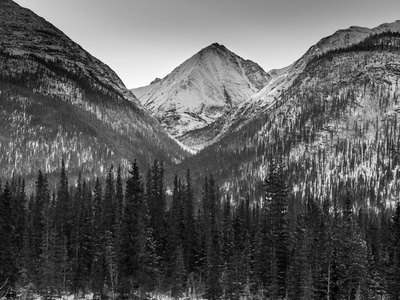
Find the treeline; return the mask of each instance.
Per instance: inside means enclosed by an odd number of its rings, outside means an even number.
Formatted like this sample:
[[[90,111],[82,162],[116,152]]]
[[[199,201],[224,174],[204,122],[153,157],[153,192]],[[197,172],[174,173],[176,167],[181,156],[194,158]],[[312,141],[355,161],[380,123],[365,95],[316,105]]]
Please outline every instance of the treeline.
[[[314,63],[319,60],[324,59],[332,59],[335,55],[345,53],[363,51],[400,51],[400,32],[395,32],[389,31],[370,35],[363,40],[350,46],[334,49],[315,56],[309,63]]]
[[[34,194],[27,197],[23,178],[14,179],[2,185],[0,203],[0,297],[31,299],[36,295],[42,295],[46,299],[53,299],[66,294],[74,294],[77,298],[93,292],[95,299],[144,299],[166,294],[175,299],[198,296],[207,299],[384,299],[400,299],[400,203],[395,211],[355,210],[351,188],[342,193],[344,199],[306,199],[301,203],[293,203],[292,188],[287,185],[287,173],[281,160],[270,160],[264,184],[264,199],[230,199],[229,195],[224,195],[212,175],[204,179],[201,198],[195,199],[190,171],[183,180],[175,176],[172,190],[167,189],[164,180],[165,169],[163,163],[155,161],[143,178],[136,161],[132,164],[127,181],[123,182],[120,169],[110,168],[103,183],[97,178],[93,186],[79,176],[76,183],[69,183],[63,160],[58,187],[54,190],[50,189],[45,174],[39,170]]]

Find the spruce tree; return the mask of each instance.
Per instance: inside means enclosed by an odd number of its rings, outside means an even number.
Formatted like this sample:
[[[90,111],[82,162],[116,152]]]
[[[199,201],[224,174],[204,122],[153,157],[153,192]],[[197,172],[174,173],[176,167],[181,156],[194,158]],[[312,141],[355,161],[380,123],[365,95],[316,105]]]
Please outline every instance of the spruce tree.
[[[104,237],[104,233],[102,230],[102,208],[103,206],[102,201],[103,195],[102,191],[102,187],[100,183],[99,178],[97,178],[95,184],[94,190],[92,226],[93,230],[93,241],[92,246],[93,256],[91,274],[91,287],[95,298],[103,298],[104,294],[105,270],[105,262]]]
[[[130,171],[130,176],[126,182],[125,201],[121,223],[121,235],[119,259],[120,281],[119,291],[123,297],[131,297],[137,293],[142,298],[148,289],[149,290],[154,283],[155,277],[155,269],[157,261],[155,253],[155,244],[151,234],[151,230],[149,227],[149,220],[147,204],[145,200],[144,189],[139,168],[135,160]]]
[[[353,210],[353,204],[351,195],[348,191],[345,197],[342,216],[336,230],[338,246],[338,260],[339,264],[338,268],[339,274],[339,292],[341,296],[350,299],[354,298],[358,289],[365,290],[365,276],[367,273],[367,247],[365,241],[362,236],[360,229],[354,221]]]
[[[16,262],[15,244],[13,244],[14,224],[15,220],[13,219],[12,202],[13,201],[11,192],[11,188],[8,182],[6,182],[4,189],[1,194],[0,201],[0,235],[1,239],[0,246],[0,286],[3,288],[0,291],[0,297],[10,297],[16,281],[18,277],[18,272]]]
[[[197,242],[195,225],[194,206],[194,195],[190,171],[188,168],[186,175],[186,181],[183,200],[184,210],[184,223],[183,242],[182,240],[184,255],[185,267],[188,273],[192,273],[194,271],[196,251],[196,240]]]
[[[206,256],[205,261],[205,271],[207,278],[206,290],[204,296],[207,299],[218,299],[222,294],[222,288],[220,282],[222,260],[221,259],[221,244],[219,228],[220,220],[218,189],[212,176],[209,179],[205,178],[205,182],[203,188],[203,197],[202,201],[203,211],[203,223],[205,251]]]
[[[163,257],[166,245],[166,234],[165,230],[166,226],[166,197],[164,183],[164,174],[165,172],[163,163],[156,160],[155,159],[153,165],[151,168],[147,177],[146,188],[146,201],[148,204],[149,221],[149,225],[152,231],[152,235],[154,239],[156,247],[156,252],[158,257]]]
[[[396,209],[391,221],[390,227],[391,235],[389,247],[389,274],[388,278],[389,284],[389,293],[392,299],[400,299],[400,238],[400,202],[397,202]]]
[[[272,159],[269,165],[269,172],[265,182],[265,197],[263,209],[263,227],[262,247],[267,247],[266,252],[269,268],[269,276],[266,277],[266,281],[268,293],[274,298],[286,296],[286,275],[289,264],[289,235],[288,212],[288,189],[286,182],[283,164],[280,159],[277,163]],[[263,249],[259,249],[259,256],[263,251]]]

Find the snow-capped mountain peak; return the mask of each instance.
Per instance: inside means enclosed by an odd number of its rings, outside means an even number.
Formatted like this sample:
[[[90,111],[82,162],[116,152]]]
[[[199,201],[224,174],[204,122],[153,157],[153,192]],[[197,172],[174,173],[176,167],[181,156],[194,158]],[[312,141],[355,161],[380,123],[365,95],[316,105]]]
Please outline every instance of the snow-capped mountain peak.
[[[235,107],[265,86],[271,79],[270,75],[254,62],[246,60],[231,52],[224,46],[214,42],[200,51],[184,62],[163,79],[148,86],[132,90],[141,103],[156,117],[172,136],[179,138],[192,131],[204,128]]]

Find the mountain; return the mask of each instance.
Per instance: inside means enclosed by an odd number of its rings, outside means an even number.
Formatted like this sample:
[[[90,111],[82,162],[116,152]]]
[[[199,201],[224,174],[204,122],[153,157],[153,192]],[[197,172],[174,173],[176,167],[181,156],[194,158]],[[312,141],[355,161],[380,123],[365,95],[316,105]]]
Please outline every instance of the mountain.
[[[370,29],[355,27],[339,31],[321,41],[311,48],[283,74],[272,79],[267,86],[239,106],[234,113],[222,117],[227,119],[213,124],[214,128],[208,129],[220,132],[219,140],[183,162],[184,166],[194,165],[199,166],[198,175],[199,180],[210,173],[221,180],[220,185],[227,191],[238,197],[245,197],[246,193],[255,193],[256,198],[262,196],[263,190],[261,183],[267,172],[266,164],[273,158],[281,158],[287,167],[287,179],[294,205],[310,198],[341,202],[347,189],[351,191],[356,200],[355,207],[365,209],[374,206],[380,208],[393,206],[400,196],[400,134],[399,116],[400,110],[399,87],[400,63],[400,20]]]
[[[11,1],[2,0],[0,5],[0,121],[2,130],[0,134],[0,147],[1,177],[9,177],[13,174],[33,175],[40,168],[50,174],[58,170],[61,157],[65,159],[68,169],[75,174],[80,171],[93,177],[93,173],[100,174],[106,168],[120,164],[126,169],[130,161],[136,159],[144,166],[157,157],[171,164],[182,159],[188,154],[163,129],[156,120],[143,109],[137,99],[123,84],[119,77],[106,65],[91,55],[51,24],[31,11],[22,7]]]
[[[262,88],[271,80],[271,76],[255,63],[249,60],[245,60],[228,50],[225,46],[215,43],[199,52],[184,62],[163,79],[152,83],[148,86],[132,90],[146,109],[159,120],[163,127],[173,136],[192,148],[201,148],[206,140],[214,137],[196,138],[198,131],[206,127],[214,122],[225,113],[229,114],[238,105]]]
[[[304,71],[310,61],[316,57],[330,51],[346,48],[361,42],[369,36],[386,32],[396,32],[400,31],[400,20],[392,23],[386,23],[371,29],[355,26],[345,29],[338,30],[333,34],[320,40],[317,44],[313,46],[299,59],[291,65],[280,70],[270,70],[272,80],[258,92],[254,94],[240,104],[233,112],[223,115],[220,119],[207,129],[210,131],[215,131],[219,133],[218,139],[232,131],[235,130],[272,107],[286,92]]]

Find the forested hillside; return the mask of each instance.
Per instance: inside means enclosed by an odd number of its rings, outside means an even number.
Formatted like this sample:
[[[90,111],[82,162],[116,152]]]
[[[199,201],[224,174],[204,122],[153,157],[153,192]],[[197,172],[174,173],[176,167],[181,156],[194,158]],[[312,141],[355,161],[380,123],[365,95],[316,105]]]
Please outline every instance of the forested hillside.
[[[70,182],[64,160],[56,189],[49,187],[46,174],[39,170],[37,174],[35,192],[27,196],[23,178],[15,177],[1,185],[0,210],[1,219],[0,228],[0,297],[31,299],[39,295],[49,299],[70,295],[81,297],[93,293],[94,299],[145,299],[157,297],[219,299],[397,299],[400,295],[400,234],[400,202],[394,210],[356,209],[356,192],[349,186],[343,189],[343,196],[324,200],[308,197],[298,203],[292,186],[287,181],[287,170],[281,161],[270,160],[268,164],[267,175],[263,181],[264,194],[261,202],[247,194],[246,199],[238,199],[222,192],[217,183],[219,178],[205,177],[201,186],[202,196],[196,198],[193,193],[194,186],[188,169],[184,179],[175,178],[171,195],[166,195],[165,165],[156,161],[146,175],[141,173],[136,161],[132,164],[127,180],[122,180],[121,168],[109,168],[102,177],[107,177],[104,182],[94,178],[91,185],[79,175],[77,182]]]
[[[58,173],[60,169],[60,159],[63,157],[67,166],[74,171],[75,178],[81,169],[83,177],[101,174],[111,164],[120,165],[125,169],[129,168],[129,162],[136,158],[141,166],[145,167],[156,158],[164,160],[166,164],[175,163],[188,155],[139,104],[134,96],[124,85],[119,77],[106,65],[92,56],[51,24],[29,10],[21,7],[12,1],[1,1],[0,6],[0,121],[2,130],[0,134],[0,178],[9,178],[15,173],[26,175],[27,182],[32,183],[38,169],[48,172],[50,182],[55,176],[49,175],[53,172]]]
[[[263,193],[258,181],[265,176],[265,162],[274,157],[281,157],[288,165],[288,182],[293,188],[294,197],[300,202],[312,197],[321,202],[325,199],[334,199],[343,195],[344,187],[348,187],[353,191],[357,207],[368,208],[372,206],[381,209],[392,206],[399,197],[399,154],[400,144],[398,119],[399,109],[399,35],[395,33],[383,33],[372,37],[350,48],[339,49],[320,55],[309,61],[308,65],[288,90],[269,107],[243,125],[237,124],[236,128],[219,142],[210,146],[184,162],[186,167],[196,165],[200,171],[200,179],[211,172],[222,180],[225,188],[242,197],[248,192],[255,193],[256,199]]]

